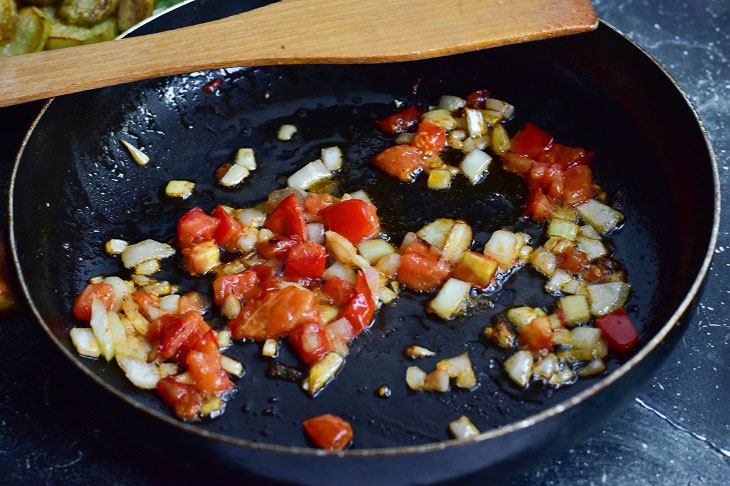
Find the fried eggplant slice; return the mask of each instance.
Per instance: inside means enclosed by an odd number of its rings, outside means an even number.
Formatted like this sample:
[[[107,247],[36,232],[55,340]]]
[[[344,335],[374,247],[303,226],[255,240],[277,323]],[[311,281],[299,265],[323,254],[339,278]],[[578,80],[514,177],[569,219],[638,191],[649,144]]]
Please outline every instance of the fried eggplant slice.
[[[117,26],[120,32],[125,31],[151,15],[154,9],[155,0],[120,0],[119,7],[117,14]]]
[[[39,9],[35,7],[27,7],[20,10],[18,14],[18,18],[16,34],[13,40],[0,49],[0,57],[5,57],[35,52],[43,50],[50,31],[51,24],[43,12]]]
[[[8,43],[14,38],[18,19],[18,14],[15,2],[14,0],[0,0],[0,46],[6,45]]]
[[[119,4],[119,0],[63,0],[58,12],[60,18],[68,24],[91,26],[100,22],[112,16],[116,11]]]

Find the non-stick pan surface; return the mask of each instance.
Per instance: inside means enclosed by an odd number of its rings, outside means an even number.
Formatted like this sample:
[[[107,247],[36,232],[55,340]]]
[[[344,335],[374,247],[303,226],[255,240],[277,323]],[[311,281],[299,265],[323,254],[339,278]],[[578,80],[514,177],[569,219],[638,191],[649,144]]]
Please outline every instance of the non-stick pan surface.
[[[336,144],[343,148],[346,160],[339,191],[366,190],[378,207],[384,229],[399,243],[403,235],[438,217],[464,218],[475,230],[475,246],[479,249],[495,229],[517,227],[539,237],[541,228],[518,219],[526,192],[517,178],[493,164],[485,181],[473,188],[460,179],[451,191],[428,191],[423,180],[407,186],[372,169],[368,158],[393,143],[374,128],[373,120],[394,111],[393,99],[427,106],[444,93],[463,95],[482,87],[517,106],[512,131],[528,120],[554,134],[560,143],[583,146],[597,153],[593,165],[597,178],[627,219],[622,229],[610,238],[633,286],[628,309],[640,329],[642,356],[651,350],[690,301],[706,269],[714,242],[718,210],[716,169],[710,147],[690,105],[672,82],[647,56],[610,27],[602,25],[593,33],[439,59],[393,65],[291,66],[208,72],[136,83],[59,98],[49,104],[33,129],[18,160],[11,195],[12,242],[23,286],[36,313],[55,341],[81,369],[134,405],[193,433],[208,436],[249,468],[287,480],[307,479],[292,472],[312,458],[299,448],[310,446],[300,426],[304,419],[330,411],[350,421],[356,431],[349,471],[373,462],[398,471],[398,458],[427,450],[436,455],[448,436],[447,423],[467,414],[483,432],[501,428],[501,437],[445,450],[470,450],[475,460],[456,464],[458,453],[436,459],[455,463],[439,476],[431,459],[405,477],[438,479],[508,460],[533,448],[552,432],[562,439],[554,448],[566,446],[578,425],[594,424],[652,370],[624,376],[636,358],[611,376],[583,379],[569,387],[552,392],[534,386],[526,393],[513,386],[500,370],[505,355],[479,338],[494,314],[514,305],[546,306],[555,301],[541,290],[545,280],[527,267],[519,272],[478,313],[446,323],[424,313],[425,297],[405,292],[395,303],[384,307],[372,329],[355,340],[343,371],[315,400],[310,398],[295,384],[265,377],[270,361],[260,358],[258,344],[236,344],[226,353],[246,363],[246,374],[222,417],[193,426],[181,426],[155,394],[133,388],[116,365],[77,357],[68,336],[71,302],[92,276],[120,273],[118,259],[104,254],[102,245],[108,238],[170,240],[178,217],[196,204],[210,211],[217,203],[246,208],[262,200],[298,167],[317,158],[321,147]],[[418,343],[439,352],[437,357],[417,363],[428,371],[439,359],[469,351],[480,385],[474,392],[410,393],[403,379],[410,363],[403,355],[404,347]],[[225,2],[195,2],[143,26],[140,32],[166,29],[235,13],[243,8]],[[260,165],[242,188],[227,191],[215,184],[214,171],[240,147],[254,147]],[[589,420],[559,419],[562,409],[599,394],[605,397]],[[210,278],[190,278],[170,262],[160,275],[188,290],[208,290]],[[164,186],[171,178],[196,181],[195,196],[183,203],[165,198]],[[153,161],[143,168],[135,164],[116,140],[121,137],[143,148]],[[294,141],[278,142],[275,131],[286,122],[300,127]],[[534,444],[520,444],[518,431],[534,423],[541,412]],[[349,459],[317,458],[328,462],[328,473],[337,478]],[[201,87],[216,77],[224,80],[218,94],[207,94]],[[390,399],[377,398],[375,390],[386,383],[393,390]],[[296,366],[298,360],[285,347],[279,360]],[[610,359],[611,373],[623,365],[631,356]]]

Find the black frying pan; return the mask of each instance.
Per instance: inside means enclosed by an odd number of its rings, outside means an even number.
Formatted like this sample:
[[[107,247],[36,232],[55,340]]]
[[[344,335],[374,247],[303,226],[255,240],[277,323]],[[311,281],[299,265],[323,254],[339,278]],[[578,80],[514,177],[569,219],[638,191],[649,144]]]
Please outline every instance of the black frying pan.
[[[696,114],[674,82],[641,50],[604,23],[593,33],[445,58],[401,64],[361,66],[293,66],[234,70],[152,80],[63,97],[48,104],[32,129],[17,161],[10,196],[11,241],[22,286],[38,319],[61,350],[89,376],[133,406],[168,424],[164,432],[232,466],[291,482],[429,482],[451,478],[484,468],[492,475],[504,475],[525,464],[558,453],[598,425],[648,377],[663,355],[660,345],[695,296],[713,253],[719,215],[719,187],[714,155]],[[627,307],[642,331],[637,353],[609,360],[609,376],[585,379],[550,394],[536,386],[524,393],[506,380],[500,368],[504,355],[478,337],[493,315],[511,305],[547,305],[554,301],[541,291],[544,280],[527,268],[517,273],[493,299],[493,308],[447,324],[431,318],[423,312],[424,297],[406,293],[392,306],[386,306],[371,330],[356,340],[341,375],[313,401],[294,384],[266,378],[268,362],[260,358],[256,344],[236,345],[228,354],[245,362],[248,374],[238,382],[238,393],[221,418],[197,425],[179,423],[154,394],[135,389],[115,365],[77,357],[68,337],[71,301],[91,276],[119,272],[118,260],[103,255],[102,243],[110,238],[166,240],[174,235],[176,218],[195,204],[211,210],[218,202],[244,208],[264,198],[271,190],[281,187],[282,177],[317,156],[320,147],[335,143],[344,147],[347,159],[341,190],[365,189],[376,202],[384,225],[395,239],[437,217],[465,218],[474,228],[479,249],[493,230],[514,225],[525,196],[518,179],[495,166],[483,183],[474,188],[459,181],[451,192],[430,192],[422,182],[406,186],[370,168],[368,158],[392,143],[374,129],[373,120],[393,111],[393,98],[427,105],[445,93],[464,95],[482,86],[518,107],[512,130],[528,120],[552,132],[561,143],[584,146],[598,153],[593,164],[598,179],[627,217],[626,225],[611,239],[634,287]],[[409,392],[403,380],[407,362],[402,349],[417,342],[438,351],[438,357],[418,364],[429,370],[438,359],[469,351],[481,383],[477,391],[427,394]],[[350,420],[356,436],[353,448],[338,457],[311,450],[299,422],[327,411]],[[137,30],[139,34],[211,20],[260,5],[201,1],[185,5]],[[241,189],[226,191],[216,185],[212,173],[240,146],[254,146],[261,166]],[[464,413],[485,433],[474,441],[449,441],[447,424]],[[165,199],[162,188],[172,178],[197,181],[195,197],[181,204]],[[133,163],[115,139],[121,135],[144,147],[154,162],[143,168]],[[181,283],[184,289],[207,290],[209,279],[189,279],[172,264],[160,276]],[[291,121],[301,129],[293,143],[276,142],[276,128]],[[224,79],[219,95],[206,94],[201,88],[214,77]],[[394,394],[386,400],[375,397],[376,388],[388,383]],[[519,228],[537,235],[541,228],[521,222]],[[295,365],[297,359],[286,351],[279,359]]]

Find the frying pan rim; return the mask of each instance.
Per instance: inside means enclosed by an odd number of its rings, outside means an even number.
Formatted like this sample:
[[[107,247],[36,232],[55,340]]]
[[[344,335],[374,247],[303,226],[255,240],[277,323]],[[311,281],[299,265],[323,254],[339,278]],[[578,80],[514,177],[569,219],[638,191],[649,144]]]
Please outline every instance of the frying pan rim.
[[[576,395],[541,412],[520,420],[482,433],[467,439],[455,439],[410,446],[402,446],[373,449],[353,449],[335,453],[316,449],[255,442],[212,432],[178,420],[167,414],[154,410],[124,394],[84,366],[79,358],[69,350],[53,332],[43,318],[31,298],[20,263],[14,228],[14,199],[16,178],[24,151],[38,123],[54,99],[47,100],[24,137],[13,166],[8,195],[8,213],[9,235],[12,258],[21,288],[31,310],[40,325],[59,350],[82,372],[104,389],[138,410],[171,426],[206,439],[219,441],[230,445],[272,452],[311,456],[367,457],[390,456],[432,452],[494,439],[528,427],[560,414],[597,394],[617,381],[651,353],[677,324],[697,294],[709,268],[715,249],[719,230],[721,197],[719,175],[716,155],[706,129],[698,113],[686,93],[666,69],[649,53],[617,28],[600,18],[599,22],[630,43],[659,68],[678,91],[690,109],[700,129],[707,147],[712,171],[714,198],[713,223],[707,252],[689,290],[675,311],[652,339],[633,356],[612,373]],[[151,17],[120,35],[122,37],[151,21],[167,13],[195,1],[186,0]]]

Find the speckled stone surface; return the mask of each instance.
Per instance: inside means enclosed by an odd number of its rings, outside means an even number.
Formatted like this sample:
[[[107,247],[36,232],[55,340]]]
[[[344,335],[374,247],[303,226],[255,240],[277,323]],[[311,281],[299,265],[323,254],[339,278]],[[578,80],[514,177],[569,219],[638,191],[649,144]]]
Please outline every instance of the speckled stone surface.
[[[695,314],[677,346],[647,387],[639,392],[632,404],[591,437],[557,459],[520,474],[508,481],[509,485],[538,484],[580,485],[603,484],[662,484],[667,485],[728,484],[730,476],[730,323],[726,310],[730,295],[730,236],[728,231],[730,215],[726,210],[713,265]],[[114,422],[118,410],[89,383],[71,379],[76,373],[54,348],[24,309],[18,316],[0,322],[0,484],[29,483],[94,484],[150,484],[216,481],[216,473],[208,470],[202,477],[179,465],[175,469],[144,452],[139,445],[121,438],[112,430],[88,425],[104,422],[90,419],[88,413],[99,414]],[[598,15],[630,36],[663,64],[686,91],[704,121],[718,156],[721,181],[725,189],[730,183],[730,116],[730,0],[595,0]],[[40,105],[34,104],[0,110],[0,178],[7,180],[15,152],[26,129]],[[477,476],[464,479],[466,484],[485,484],[489,479]],[[722,205],[730,208],[726,189]],[[6,186],[0,195],[5,202]],[[168,455],[174,459],[174,446]]]

